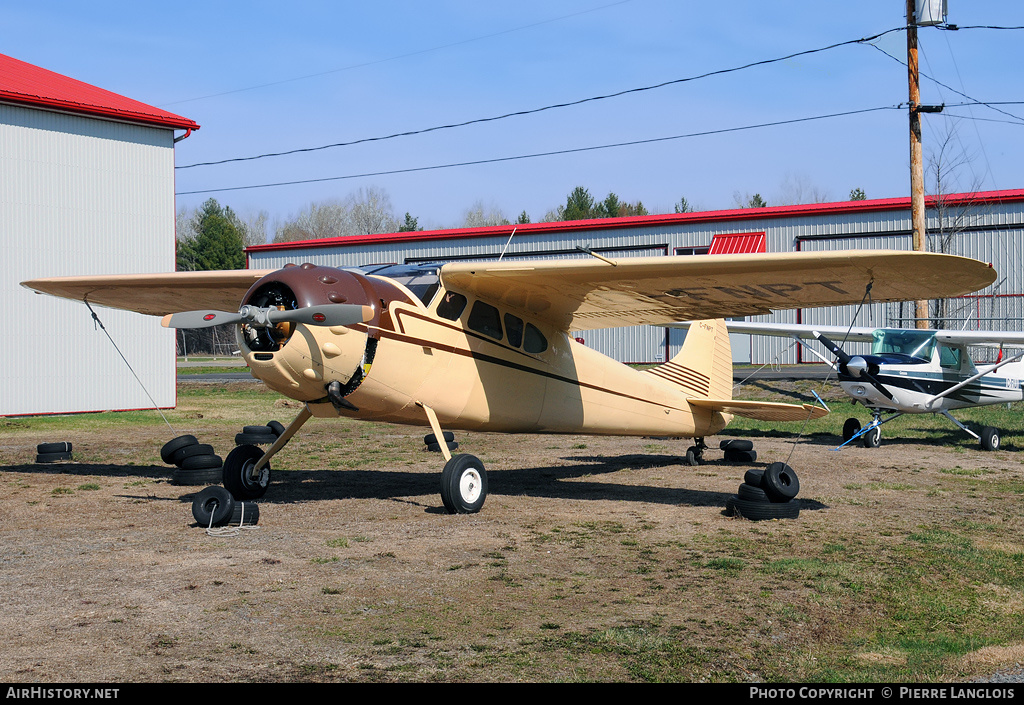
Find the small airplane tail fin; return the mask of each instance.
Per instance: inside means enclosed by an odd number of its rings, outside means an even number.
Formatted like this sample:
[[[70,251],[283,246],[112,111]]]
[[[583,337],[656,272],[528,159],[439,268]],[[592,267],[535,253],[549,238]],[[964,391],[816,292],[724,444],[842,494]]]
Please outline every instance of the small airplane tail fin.
[[[646,372],[685,390],[690,397],[727,400],[732,398],[733,378],[731,346],[728,331],[724,319],[691,322],[680,352],[668,362]]]

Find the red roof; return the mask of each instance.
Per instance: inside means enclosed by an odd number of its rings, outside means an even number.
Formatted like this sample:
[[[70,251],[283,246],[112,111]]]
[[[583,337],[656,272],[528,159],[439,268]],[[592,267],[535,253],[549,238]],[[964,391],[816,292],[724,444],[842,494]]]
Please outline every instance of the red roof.
[[[782,218],[905,210],[910,210],[910,197],[897,198],[713,211],[676,214],[666,214],[585,220],[548,222],[513,225],[348,236],[249,246],[245,252],[255,252],[331,246],[348,246],[495,236],[508,236],[514,228],[517,235],[586,231],[699,223],[730,222],[749,220],[772,220]],[[963,205],[982,205],[987,203],[1024,201],[1024,189],[945,195],[946,206]],[[926,207],[935,208],[936,196],[926,196]]]
[[[13,58],[0,53],[0,102],[12,103],[169,128],[196,130],[200,126],[192,120]]]

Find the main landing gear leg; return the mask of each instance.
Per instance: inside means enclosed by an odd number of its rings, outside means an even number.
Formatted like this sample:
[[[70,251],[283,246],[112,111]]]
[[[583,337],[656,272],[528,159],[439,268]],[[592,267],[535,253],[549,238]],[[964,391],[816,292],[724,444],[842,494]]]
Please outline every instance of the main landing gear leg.
[[[998,430],[993,427],[984,427],[980,435],[973,432],[968,427],[957,420],[947,411],[939,412],[966,433],[978,440],[983,450],[998,450],[1000,445],[1000,436]]]
[[[269,463],[270,458],[286,445],[291,438],[312,415],[307,406],[303,408],[298,415],[265,453],[255,445],[239,445],[228,454],[223,466],[223,484],[237,500],[253,500],[263,496],[269,486],[271,469]]]
[[[479,459],[469,454],[459,454],[452,456],[437,417],[433,409],[420,402],[416,402],[424,411],[435,437],[441,440],[439,446],[447,462],[442,470],[440,494],[446,511],[451,514],[465,514],[478,512],[482,507],[486,498],[488,489],[487,476],[483,465]]]
[[[686,450],[685,464],[692,466],[697,466],[703,462],[704,451],[706,450],[707,446],[703,437],[699,437],[694,439],[695,444]]]

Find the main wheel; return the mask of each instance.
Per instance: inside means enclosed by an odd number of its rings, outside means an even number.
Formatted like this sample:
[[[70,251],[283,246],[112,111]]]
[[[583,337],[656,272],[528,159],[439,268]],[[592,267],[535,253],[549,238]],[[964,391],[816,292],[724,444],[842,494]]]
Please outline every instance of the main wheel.
[[[478,512],[483,506],[487,493],[487,476],[483,465],[479,459],[469,454],[458,454],[445,464],[441,479],[441,497],[446,510],[452,514],[458,513],[465,514]]]
[[[877,426],[864,433],[861,437],[863,446],[867,448],[877,448],[880,446],[881,438],[881,429]]]
[[[844,443],[850,441],[862,428],[858,419],[854,418],[848,418],[843,425],[842,436]]]
[[[223,484],[237,500],[253,500],[262,497],[269,486],[271,469],[269,463],[263,466],[258,474],[253,474],[256,463],[263,455],[263,451],[258,447],[251,445],[239,445],[229,453],[223,464]]]
[[[799,491],[799,480],[793,468],[782,462],[775,462],[767,466],[764,471],[761,487],[772,502],[786,502],[796,497]]]
[[[985,427],[980,434],[980,443],[983,450],[990,451],[998,450],[1000,445],[1000,436],[998,430],[993,427]]]

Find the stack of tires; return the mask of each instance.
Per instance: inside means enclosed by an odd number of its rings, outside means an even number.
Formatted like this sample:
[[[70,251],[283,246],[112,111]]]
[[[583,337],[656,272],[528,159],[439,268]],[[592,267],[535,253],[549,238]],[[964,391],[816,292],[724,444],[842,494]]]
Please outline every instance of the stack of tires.
[[[72,460],[72,444],[69,442],[53,442],[49,443],[42,443],[37,445],[36,463],[49,463],[61,461],[68,461]]]
[[[161,458],[166,463],[176,465],[172,475],[172,483],[176,485],[200,485],[212,482],[221,482],[223,461],[220,456],[216,455],[212,446],[208,444],[200,444],[193,435],[184,435],[175,438],[165,444],[161,450]]]
[[[272,445],[285,430],[284,425],[276,421],[270,421],[266,426],[247,426],[243,427],[243,431],[235,436],[235,445]]]
[[[720,442],[720,449],[724,451],[724,459],[728,462],[733,462],[750,463],[755,461],[757,456],[751,441],[740,439],[728,439]]]
[[[792,468],[785,463],[775,462],[762,469],[752,469],[747,471],[737,493],[726,500],[726,509],[728,514],[752,520],[781,519],[796,519],[799,515],[799,502],[795,499],[799,491],[799,480]]]
[[[441,447],[436,438],[435,434],[431,433],[424,437],[424,441],[427,451],[432,452],[442,452]],[[454,450],[458,448],[458,443],[454,441],[454,433],[447,431],[443,431],[443,437],[449,450]]]
[[[256,525],[259,520],[259,506],[255,503],[236,500],[226,488],[219,486],[212,486],[206,488],[197,494],[193,501],[192,508],[193,517],[198,525],[205,528],[229,526]]]

